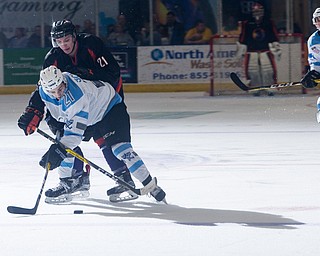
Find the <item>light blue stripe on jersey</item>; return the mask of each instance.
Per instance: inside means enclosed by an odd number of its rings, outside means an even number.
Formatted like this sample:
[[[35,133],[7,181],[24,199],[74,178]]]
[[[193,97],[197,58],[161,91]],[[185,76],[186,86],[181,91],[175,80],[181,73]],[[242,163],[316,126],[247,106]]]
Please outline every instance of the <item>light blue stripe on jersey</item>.
[[[65,76],[67,80],[67,87],[63,97],[61,101],[62,101],[62,110],[65,111],[71,106],[73,105],[82,98],[84,94],[82,90],[69,76]]]
[[[125,143],[127,144],[122,144],[118,147],[113,150],[115,155],[117,156],[121,154],[121,152],[125,151],[127,149],[132,147],[130,143]]]
[[[311,70],[314,70],[312,69],[319,71],[320,69],[319,55],[320,43],[320,35],[318,30],[317,30],[309,37],[308,42],[308,49],[309,53],[308,56],[308,60]]]
[[[309,46],[314,46],[312,45],[320,44],[320,37],[318,31],[315,31],[310,37],[309,41],[308,39]]]

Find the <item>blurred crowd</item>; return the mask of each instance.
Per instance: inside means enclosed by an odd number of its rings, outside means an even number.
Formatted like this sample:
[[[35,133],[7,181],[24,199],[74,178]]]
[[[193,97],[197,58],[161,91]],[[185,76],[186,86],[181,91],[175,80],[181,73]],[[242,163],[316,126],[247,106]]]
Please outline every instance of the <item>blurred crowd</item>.
[[[169,11],[166,16],[166,20],[165,24],[160,24],[155,17],[151,27],[149,21],[142,22],[142,26],[138,28],[133,28],[127,20],[126,16],[123,13],[119,14],[115,22],[107,26],[106,31],[100,32],[100,36],[107,46],[115,47],[116,46],[148,46],[153,45],[157,46],[162,45],[202,44],[208,44],[213,34],[212,30],[206,25],[204,21],[200,19],[196,20],[194,27],[188,29],[179,21],[174,12]],[[0,28],[0,48],[28,48],[51,47],[50,32],[51,27],[46,25],[43,31],[45,35],[43,43],[41,36],[42,33],[40,25],[33,27],[32,31],[27,32],[25,28],[21,27],[16,28],[13,36],[8,39]],[[78,33],[87,33],[96,35],[96,26],[94,22],[88,19],[83,22],[83,25],[76,25]]]

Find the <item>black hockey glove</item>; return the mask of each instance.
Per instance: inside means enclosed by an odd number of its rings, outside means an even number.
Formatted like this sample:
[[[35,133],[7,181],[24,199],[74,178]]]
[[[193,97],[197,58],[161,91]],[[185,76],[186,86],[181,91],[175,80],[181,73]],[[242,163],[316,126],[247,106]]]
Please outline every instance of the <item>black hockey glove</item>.
[[[29,135],[31,135],[38,127],[43,117],[43,112],[40,111],[32,107],[27,107],[23,113],[18,120],[18,125],[24,132],[26,136]]]
[[[44,168],[46,168],[46,165],[49,161],[50,165],[50,170],[52,170],[60,166],[61,163],[63,159],[64,159],[67,157],[67,153],[65,149],[63,149],[60,145],[56,144],[52,144],[49,149],[42,157],[39,163],[39,165],[43,167]]]
[[[320,73],[315,70],[309,70],[306,75],[302,78],[300,82],[303,84],[303,87],[308,88],[313,88],[317,86],[319,84],[314,80],[320,79]]]
[[[58,130],[60,133],[60,137],[62,137],[64,132],[64,123],[62,122],[57,121],[56,119],[52,117],[50,113],[48,112],[46,116],[45,120],[47,123],[49,127],[52,132],[52,133],[56,135]]]
[[[84,68],[76,66],[67,66],[65,69],[65,71],[76,75],[83,79],[92,80],[93,80],[93,73],[91,69]]]

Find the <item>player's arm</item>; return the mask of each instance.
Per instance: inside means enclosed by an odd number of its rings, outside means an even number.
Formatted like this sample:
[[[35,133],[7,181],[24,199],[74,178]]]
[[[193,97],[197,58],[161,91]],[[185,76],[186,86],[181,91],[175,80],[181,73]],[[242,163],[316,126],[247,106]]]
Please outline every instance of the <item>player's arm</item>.
[[[38,89],[38,87],[32,94],[27,107],[26,107],[24,111],[18,120],[18,126],[24,131],[25,135],[31,135],[36,129],[39,125],[43,117],[45,105],[41,98]]]
[[[241,23],[241,32],[239,36],[238,42],[236,42],[237,46],[235,54],[235,57],[239,59],[243,57],[246,54],[247,50],[246,33],[246,31],[247,21],[245,21]]]

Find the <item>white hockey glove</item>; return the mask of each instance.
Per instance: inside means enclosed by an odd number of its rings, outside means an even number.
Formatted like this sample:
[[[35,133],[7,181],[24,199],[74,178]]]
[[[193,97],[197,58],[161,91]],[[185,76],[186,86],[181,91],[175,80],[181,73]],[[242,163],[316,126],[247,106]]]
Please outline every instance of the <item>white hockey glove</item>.
[[[273,43],[269,43],[269,48],[271,52],[274,56],[274,58],[277,60],[275,61],[280,61],[281,57],[281,47],[279,42],[271,42]]]
[[[236,42],[237,46],[235,57],[238,59],[242,58],[245,54],[247,51],[247,45],[242,44],[238,42]]]

